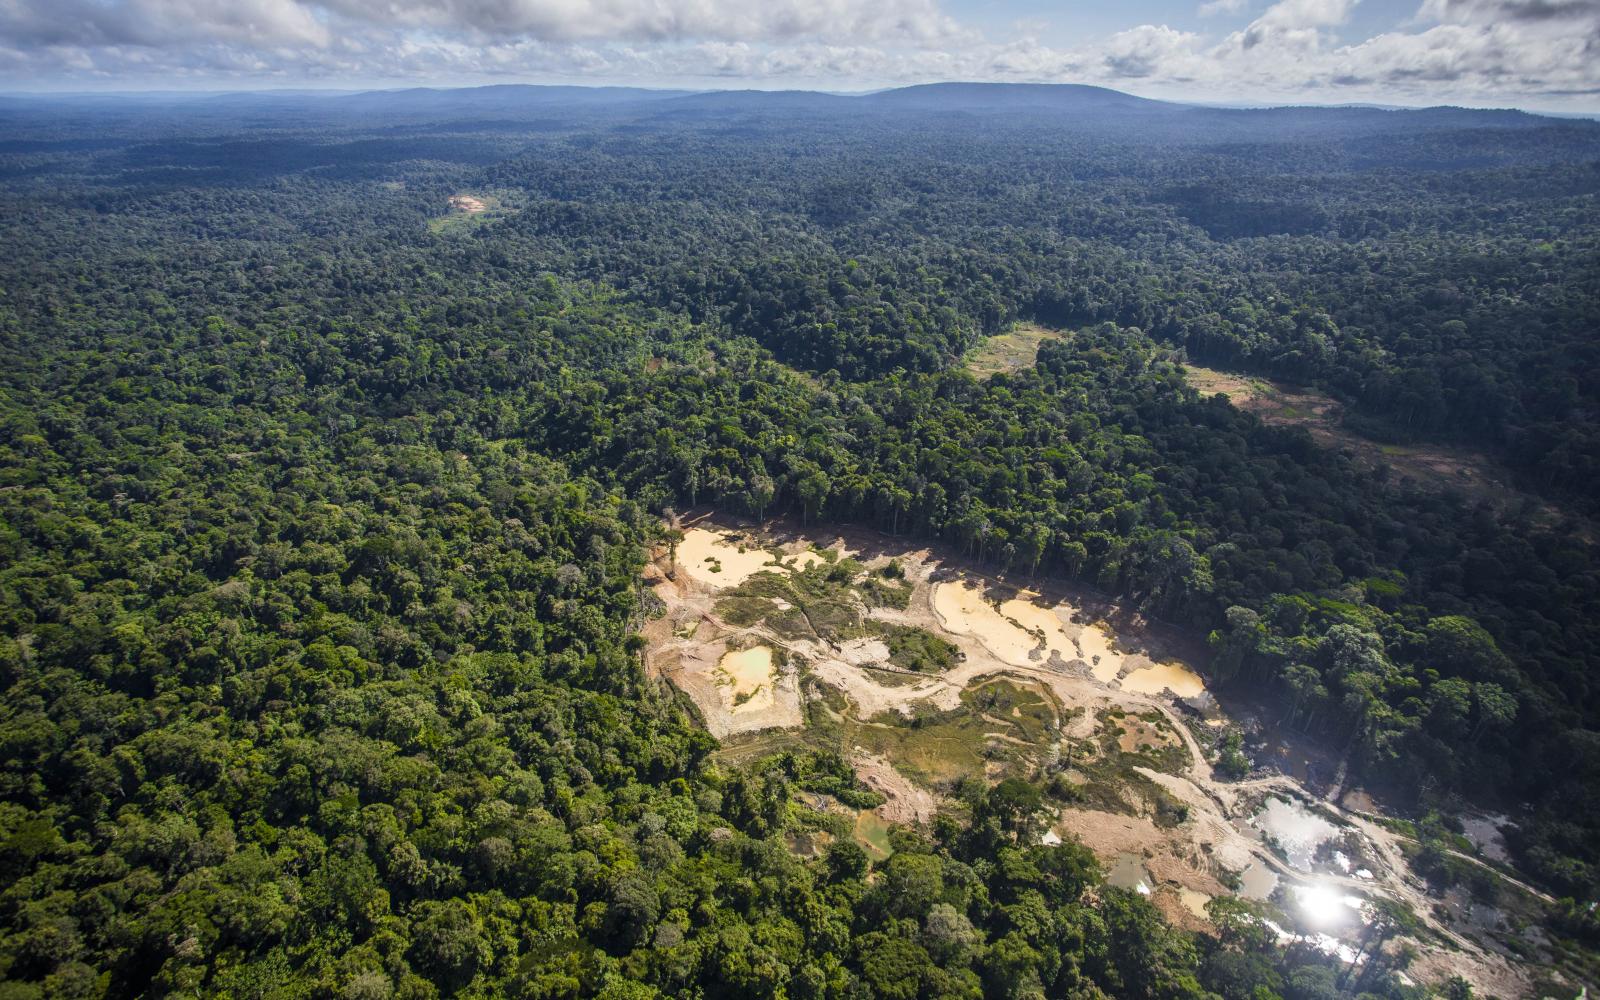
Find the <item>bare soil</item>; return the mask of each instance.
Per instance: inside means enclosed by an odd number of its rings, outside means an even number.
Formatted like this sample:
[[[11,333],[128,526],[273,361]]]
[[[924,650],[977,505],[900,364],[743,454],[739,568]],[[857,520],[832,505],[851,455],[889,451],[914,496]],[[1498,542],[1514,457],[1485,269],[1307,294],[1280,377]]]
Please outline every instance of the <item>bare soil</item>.
[[[502,218],[506,213],[507,207],[506,196],[494,193],[481,193],[475,194],[462,192],[451,196],[447,199],[447,212],[428,221],[428,228],[435,233],[453,233],[470,231],[475,227]]]
[[[1268,424],[1303,427],[1323,447],[1345,451],[1368,468],[1387,467],[1399,478],[1431,491],[1451,491],[1509,508],[1529,501],[1549,511],[1549,506],[1512,486],[1509,473],[1484,455],[1466,449],[1435,445],[1392,445],[1379,443],[1349,431],[1342,423],[1343,408],[1339,402],[1315,390],[1298,388],[1269,380],[1186,364],[1184,368],[1188,382],[1204,395],[1223,394],[1235,407],[1252,413]]]
[[[928,822],[932,820],[939,807],[939,800],[928,791],[914,784],[883,757],[859,749],[851,755],[851,763],[862,783],[885,796],[887,801],[875,810],[882,818],[890,822],[906,824]]]
[[[794,574],[819,546],[852,556],[868,569],[897,562],[912,590],[904,609],[861,606],[855,621],[873,618],[927,630],[960,651],[954,667],[921,675],[891,666],[884,643],[877,638],[775,630],[762,618],[737,629],[715,613],[735,574],[693,572],[680,561],[685,549],[703,562],[707,537],[658,553],[646,576],[667,612],[646,627],[648,668],[689,694],[713,735],[734,738],[726,752],[743,759],[821,737],[820,725],[842,745],[863,783],[886,796],[876,816],[896,823],[925,823],[936,813],[952,769],[964,760],[992,781],[1003,771],[983,758],[1008,752],[1042,772],[1050,763],[1096,798],[1060,809],[1049,829],[1061,838],[1076,837],[1109,866],[1124,854],[1136,855],[1149,873],[1155,902],[1189,927],[1205,923],[1196,912],[1200,898],[1225,893],[1251,865],[1277,872],[1283,886],[1318,884],[1365,897],[1388,895],[1406,904],[1430,931],[1407,943],[1473,981],[1481,991],[1503,996],[1522,994],[1528,974],[1438,918],[1428,888],[1408,869],[1399,835],[1362,815],[1321,800],[1290,776],[1278,775],[1241,782],[1218,781],[1189,723],[1194,714],[1169,689],[1127,690],[1127,675],[1168,663],[1175,678],[1203,679],[1204,647],[1195,638],[1142,619],[1108,601],[1041,581],[1007,583],[947,553],[862,531],[808,531],[777,522],[762,529],[740,528],[703,517],[684,524],[741,554],[740,569]],[[1270,792],[1310,801],[1361,842],[1373,879],[1296,869],[1279,856],[1248,823]],[[716,673],[729,649],[770,648],[786,665],[774,671],[772,705],[733,704]],[[1030,746],[1017,747],[1021,710],[971,710],[971,691],[1000,682],[1040,692],[1050,702],[1049,721]],[[928,724],[928,713],[969,712],[963,725]],[[963,733],[972,743],[954,750],[929,743]],[[894,721],[921,715],[918,726]],[[1209,742],[1214,730],[1197,726]]]

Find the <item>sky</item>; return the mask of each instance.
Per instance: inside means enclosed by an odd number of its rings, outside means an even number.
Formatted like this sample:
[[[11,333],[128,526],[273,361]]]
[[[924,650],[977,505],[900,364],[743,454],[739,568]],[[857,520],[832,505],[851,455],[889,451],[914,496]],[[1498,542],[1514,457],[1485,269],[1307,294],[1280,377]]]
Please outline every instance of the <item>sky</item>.
[[[1600,0],[1099,0],[1093,3],[1002,0],[0,0],[0,90],[209,90],[447,86],[522,82],[666,87],[863,90],[937,80],[1094,83],[1150,97],[1220,103],[1317,103],[1453,104],[1586,112],[1600,111]]]

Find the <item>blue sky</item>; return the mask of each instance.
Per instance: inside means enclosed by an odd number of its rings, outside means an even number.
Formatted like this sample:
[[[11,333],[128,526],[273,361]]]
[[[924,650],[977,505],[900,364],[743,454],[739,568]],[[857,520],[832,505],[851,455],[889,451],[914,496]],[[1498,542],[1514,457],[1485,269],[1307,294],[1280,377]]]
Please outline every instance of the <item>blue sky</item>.
[[[728,88],[857,90],[939,80],[1091,83],[1155,97],[1213,102],[1453,104],[1600,111],[1600,0],[1101,0],[1091,3],[1003,0],[0,0],[0,90],[336,88],[522,82]]]

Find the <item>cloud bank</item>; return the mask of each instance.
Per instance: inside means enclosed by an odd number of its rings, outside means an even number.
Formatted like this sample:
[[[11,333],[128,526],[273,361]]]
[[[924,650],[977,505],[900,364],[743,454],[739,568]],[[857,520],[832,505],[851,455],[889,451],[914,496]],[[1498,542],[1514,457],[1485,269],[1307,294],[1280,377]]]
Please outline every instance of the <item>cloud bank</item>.
[[[1142,23],[1132,14],[1127,29],[1068,45],[1041,43],[1037,22],[1017,23],[1008,38],[985,34],[928,0],[0,0],[0,85],[10,88],[144,86],[226,87],[398,83],[465,83],[519,80],[685,86],[866,87],[950,79],[1097,83],[1159,96],[1220,100],[1450,102],[1600,109],[1600,0],[1424,0],[1413,13],[1397,12],[1395,26],[1364,38],[1348,36],[1357,0],[1211,0],[1198,4],[1189,27]]]

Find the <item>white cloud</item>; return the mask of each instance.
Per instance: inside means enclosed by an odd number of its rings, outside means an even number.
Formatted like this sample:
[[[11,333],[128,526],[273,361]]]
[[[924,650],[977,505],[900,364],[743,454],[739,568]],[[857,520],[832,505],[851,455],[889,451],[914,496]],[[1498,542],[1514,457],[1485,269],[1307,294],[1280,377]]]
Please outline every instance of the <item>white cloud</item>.
[[[1342,24],[1347,20],[1357,0],[1280,0],[1242,30],[1229,35],[1218,50],[1222,55],[1248,53],[1259,49],[1263,60],[1279,58],[1287,54],[1296,60],[1304,60],[1321,50],[1329,40],[1325,29]]]
[[[1237,31],[1208,34],[1169,25],[1135,24],[1096,41],[1068,48],[1040,44],[1041,25],[1018,21],[1005,37],[985,37],[945,13],[937,0],[213,0],[0,0],[0,83],[25,86],[41,80],[145,86],[373,82],[473,83],[498,80],[851,88],[950,79],[1088,82],[1162,96],[1204,99],[1431,102],[1600,106],[1600,0],[1424,0],[1410,23],[1362,39],[1344,39],[1356,0],[1278,0]],[[1211,0],[1210,13],[1243,13],[1250,0]]]
[[[309,6],[295,0],[123,0],[108,3],[97,0],[0,0],[0,35],[10,46],[108,46],[127,45],[175,47],[200,42],[217,42],[256,46],[291,44],[326,45],[330,35]]]
[[[1167,26],[1143,25],[1115,34],[1100,47],[1101,61],[1109,77],[1124,80],[1144,79],[1157,75],[1183,76],[1180,68],[1190,64],[1201,38],[1195,34],[1176,30]]]
[[[1250,0],[1210,0],[1198,7],[1198,14],[1202,17],[1210,17],[1225,14],[1239,14],[1249,7]]]
[[[0,0],[0,38],[47,44],[95,44],[110,41],[159,46],[179,45],[205,35],[220,42],[327,42],[326,22],[341,22],[346,29],[454,34],[473,39],[531,38],[546,41],[602,40],[671,41],[682,40],[769,41],[833,39],[931,42],[956,38],[963,33],[954,20],[940,11],[935,0],[63,0]]]
[[[1251,25],[1262,29],[1297,29],[1334,26],[1346,22],[1358,0],[1281,0],[1266,11]]]

